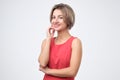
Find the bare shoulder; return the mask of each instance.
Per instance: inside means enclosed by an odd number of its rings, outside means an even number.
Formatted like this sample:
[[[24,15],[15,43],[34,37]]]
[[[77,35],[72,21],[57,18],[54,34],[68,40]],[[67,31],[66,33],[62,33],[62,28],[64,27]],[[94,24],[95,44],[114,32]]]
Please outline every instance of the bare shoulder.
[[[46,41],[46,39],[43,39],[42,42],[43,45]]]
[[[42,43],[45,43],[46,42],[46,38],[44,39],[43,39]]]
[[[44,46],[46,42],[46,39],[43,39],[41,47],[45,47]]]
[[[45,38],[42,42],[42,46],[46,45],[44,44],[49,44],[51,42],[52,38]]]
[[[48,38],[44,38],[46,39],[43,39],[42,43],[44,43],[42,44],[46,43],[47,40],[52,40]]]
[[[72,43],[72,47],[76,47],[77,46],[81,47],[82,45],[82,43],[80,39],[76,37],[73,41]]]

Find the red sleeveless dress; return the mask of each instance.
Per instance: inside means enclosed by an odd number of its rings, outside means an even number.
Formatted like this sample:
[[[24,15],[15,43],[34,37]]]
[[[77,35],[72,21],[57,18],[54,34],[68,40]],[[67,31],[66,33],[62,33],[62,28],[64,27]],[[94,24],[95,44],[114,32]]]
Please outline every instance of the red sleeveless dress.
[[[52,38],[51,42],[50,53],[49,62],[48,67],[52,69],[59,69],[66,68],[70,66],[70,62],[72,49],[71,48],[72,42],[75,37],[73,37],[73,36],[69,38],[66,42],[62,44],[57,44],[59,45],[55,44],[54,39],[56,38]],[[62,78],[64,77],[58,77],[45,74],[44,79],[45,80],[74,80],[74,77],[68,77]]]

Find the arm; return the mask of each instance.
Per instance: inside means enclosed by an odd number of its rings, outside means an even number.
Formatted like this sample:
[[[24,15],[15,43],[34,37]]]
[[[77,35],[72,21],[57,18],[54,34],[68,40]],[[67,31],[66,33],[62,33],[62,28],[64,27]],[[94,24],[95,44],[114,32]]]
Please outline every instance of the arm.
[[[70,67],[69,67],[62,69],[54,69],[44,68],[40,68],[40,70],[47,74],[60,77],[75,77],[77,73],[81,62],[82,54],[82,48],[81,41],[78,39],[74,39],[72,43],[72,52],[70,64]]]
[[[39,55],[38,62],[39,62],[41,67],[46,67],[48,63],[49,59],[49,50],[50,52],[49,48],[50,50],[50,45],[51,39],[49,38],[45,38],[47,39],[43,40],[41,48],[40,57]]]
[[[54,31],[53,28],[49,27],[47,33],[47,38],[44,40],[43,40],[41,48],[40,57],[39,55],[38,62],[39,62],[41,67],[45,68],[47,65],[49,60],[49,56],[50,48],[51,39],[54,35]],[[49,32],[52,30],[53,30],[53,32]]]

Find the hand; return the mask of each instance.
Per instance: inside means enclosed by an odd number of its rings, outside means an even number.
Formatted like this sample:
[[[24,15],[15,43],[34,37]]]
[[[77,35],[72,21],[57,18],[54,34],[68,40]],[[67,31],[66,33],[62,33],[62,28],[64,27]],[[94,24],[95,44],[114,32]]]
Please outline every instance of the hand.
[[[45,74],[49,74],[50,69],[47,67],[42,67],[40,64],[39,69],[39,70],[45,73]]]
[[[55,29],[51,26],[50,28],[49,26],[47,33],[47,37],[51,37],[50,38],[54,37]]]

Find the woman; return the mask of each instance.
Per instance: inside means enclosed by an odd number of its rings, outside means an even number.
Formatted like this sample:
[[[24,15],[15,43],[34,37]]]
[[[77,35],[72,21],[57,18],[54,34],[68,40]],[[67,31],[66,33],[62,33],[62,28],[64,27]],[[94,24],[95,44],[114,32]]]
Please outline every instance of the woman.
[[[53,8],[51,12],[50,19],[51,25],[48,29],[47,34],[47,36],[45,40],[43,40],[41,48],[41,52],[38,60],[40,64],[40,71],[44,72],[45,73],[44,80],[74,80],[75,77],[77,73],[81,62],[82,54],[82,47],[80,39],[71,35],[69,31],[72,27],[74,23],[75,19],[75,17],[74,13],[72,9],[69,5],[61,3],[60,4],[56,4]],[[54,35],[55,31],[57,32],[57,36],[55,38]]]

